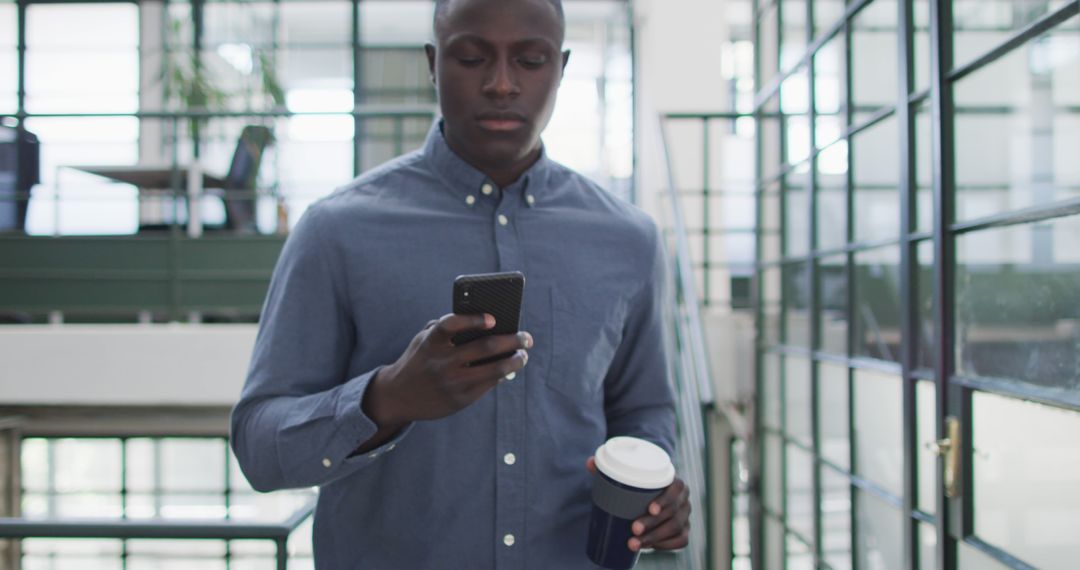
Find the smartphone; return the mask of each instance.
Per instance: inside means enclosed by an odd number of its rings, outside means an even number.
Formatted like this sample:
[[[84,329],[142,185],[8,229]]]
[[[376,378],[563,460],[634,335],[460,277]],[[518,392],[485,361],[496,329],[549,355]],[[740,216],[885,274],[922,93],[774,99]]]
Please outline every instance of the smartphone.
[[[466,331],[454,336],[452,342],[457,346],[486,336],[506,334],[514,334],[518,331],[525,278],[521,272],[510,272],[462,275],[455,278],[453,286],[453,313],[458,314],[479,314],[486,313],[494,316],[497,325],[491,329]],[[515,353],[511,352],[471,363],[471,366],[485,364],[511,356]]]

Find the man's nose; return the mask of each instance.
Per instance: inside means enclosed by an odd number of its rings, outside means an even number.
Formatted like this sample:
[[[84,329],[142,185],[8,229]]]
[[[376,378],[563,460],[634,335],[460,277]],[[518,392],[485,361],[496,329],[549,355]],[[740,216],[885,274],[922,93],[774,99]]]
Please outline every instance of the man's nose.
[[[490,74],[486,79],[483,89],[484,94],[490,97],[499,98],[503,98],[515,96],[520,93],[520,86],[517,80],[516,74],[512,67],[511,62],[505,59],[501,59],[492,66]]]

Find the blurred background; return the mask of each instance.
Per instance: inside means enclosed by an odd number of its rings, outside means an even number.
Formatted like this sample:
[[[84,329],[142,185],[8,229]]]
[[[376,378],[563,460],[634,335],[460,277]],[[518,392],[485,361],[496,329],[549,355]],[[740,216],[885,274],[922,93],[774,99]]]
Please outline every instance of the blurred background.
[[[564,0],[570,61],[545,142],[547,153],[654,216],[667,238],[674,294],[667,312],[671,376],[679,399],[678,464],[695,502],[691,546],[679,553],[645,555],[644,568],[911,569],[1074,568],[1080,549],[1080,301],[1080,1],[1067,0]],[[283,242],[308,205],[367,169],[420,146],[438,110],[422,47],[429,39],[434,3],[428,0],[148,0],[136,1],[0,0],[0,569],[311,568],[312,489],[258,495],[247,484],[228,449],[228,410],[239,395],[269,277]]]

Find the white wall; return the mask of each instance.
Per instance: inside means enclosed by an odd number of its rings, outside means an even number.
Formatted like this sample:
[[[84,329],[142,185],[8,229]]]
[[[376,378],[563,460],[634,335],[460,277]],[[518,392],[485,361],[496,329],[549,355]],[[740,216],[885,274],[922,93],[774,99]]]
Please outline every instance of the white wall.
[[[658,132],[658,114],[668,112],[702,112],[726,110],[728,106],[726,86],[720,71],[721,46],[727,39],[725,20],[725,2],[713,0],[634,0],[636,98],[637,195],[643,208],[659,217],[658,209],[667,205],[657,202],[656,195],[666,184]]]
[[[22,325],[0,327],[0,403],[7,405],[106,405],[231,406],[239,396],[256,334],[256,325],[205,325],[167,324],[163,325]]]

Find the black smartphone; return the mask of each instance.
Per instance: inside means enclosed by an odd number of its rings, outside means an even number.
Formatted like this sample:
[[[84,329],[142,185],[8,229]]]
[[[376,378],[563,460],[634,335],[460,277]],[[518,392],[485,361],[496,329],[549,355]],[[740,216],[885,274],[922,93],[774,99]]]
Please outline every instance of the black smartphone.
[[[454,336],[452,342],[457,346],[489,335],[514,334],[518,331],[525,278],[521,272],[510,272],[462,275],[455,278],[453,286],[453,313],[458,314],[492,314],[497,324],[492,329],[466,331]],[[512,356],[515,353],[511,352],[470,363],[471,366],[484,364]]]

